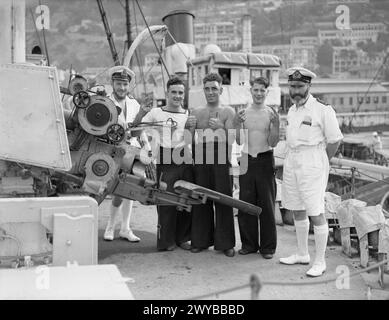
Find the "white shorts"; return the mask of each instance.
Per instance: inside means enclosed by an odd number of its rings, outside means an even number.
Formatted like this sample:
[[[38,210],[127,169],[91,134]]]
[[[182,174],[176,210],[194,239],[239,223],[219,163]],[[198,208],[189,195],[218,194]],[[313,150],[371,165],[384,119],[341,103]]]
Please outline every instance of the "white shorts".
[[[324,147],[305,147],[301,149],[293,150],[289,150],[284,161],[283,170],[282,195],[282,206],[287,209],[292,210],[305,210],[308,216],[317,216],[325,212],[324,202],[325,192],[327,185],[329,173],[329,161]]]

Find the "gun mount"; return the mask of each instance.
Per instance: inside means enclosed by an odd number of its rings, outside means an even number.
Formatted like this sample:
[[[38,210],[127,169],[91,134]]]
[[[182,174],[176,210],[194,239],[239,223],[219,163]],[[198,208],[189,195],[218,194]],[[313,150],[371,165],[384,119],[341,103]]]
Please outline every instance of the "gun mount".
[[[9,198],[60,197],[66,195],[87,195],[93,197],[99,204],[110,194],[137,201],[146,205],[172,205],[183,211],[190,211],[193,205],[204,203],[209,199],[234,207],[254,215],[260,214],[261,209],[249,204],[184,181],[178,181],[174,192],[167,191],[166,184],[156,179],[155,166],[150,150],[143,144],[139,142],[140,128],[126,128],[118,122],[119,110],[112,101],[102,92],[89,89],[86,80],[80,76],[74,77],[67,88],[60,89],[55,68],[14,64],[0,66],[0,85],[2,89],[0,103],[0,136],[2,140],[0,144],[0,198]],[[64,109],[60,97],[60,92],[68,94],[68,107]],[[0,211],[0,225],[7,221],[2,221]],[[25,86],[22,89],[17,85],[21,83]]]
[[[156,180],[150,151],[141,147],[141,143],[131,143],[139,138],[140,130],[124,128],[118,121],[119,110],[111,100],[100,91],[89,90],[86,79],[79,75],[72,78],[68,88],[61,88],[61,92],[69,95],[70,104],[64,109],[59,101],[45,102],[46,108],[41,113],[48,113],[47,109],[56,107],[60,113],[56,122],[61,122],[59,133],[65,135],[63,131],[66,127],[66,134],[62,148],[70,155],[71,164],[60,168],[46,162],[46,166],[36,166],[40,163],[44,164],[45,155],[52,152],[44,147],[47,133],[38,134],[43,125],[35,125],[29,135],[37,135],[34,144],[41,148],[41,152],[37,152],[38,160],[30,160],[28,152],[29,146],[22,143],[24,150],[13,157],[12,161],[1,161],[0,172],[2,179],[0,185],[0,193],[2,197],[41,196],[59,196],[65,194],[81,194],[93,196],[99,204],[103,201],[109,193],[141,202],[142,204],[175,205],[180,209],[190,211],[193,204],[205,203],[208,196],[215,201],[220,201],[231,206],[236,206],[253,214],[258,214],[260,210],[255,209],[225,195],[214,197],[215,192],[201,187],[201,192],[188,192],[188,189],[176,188],[175,192],[167,192],[165,183]],[[32,73],[27,77],[32,83],[36,78],[35,74],[42,72],[42,68],[47,71],[55,73],[50,67],[15,66],[9,65],[6,70],[12,69],[21,76],[26,73],[22,70],[26,68]],[[55,97],[59,98],[59,86],[54,86],[50,84],[42,98],[54,92]],[[25,104],[20,114],[36,114]],[[37,95],[46,88],[35,89]],[[2,112],[7,116],[11,112],[7,109]],[[29,126],[31,122],[27,121],[22,126]],[[0,151],[0,158],[4,158],[4,154]],[[48,157],[54,159],[56,155]]]

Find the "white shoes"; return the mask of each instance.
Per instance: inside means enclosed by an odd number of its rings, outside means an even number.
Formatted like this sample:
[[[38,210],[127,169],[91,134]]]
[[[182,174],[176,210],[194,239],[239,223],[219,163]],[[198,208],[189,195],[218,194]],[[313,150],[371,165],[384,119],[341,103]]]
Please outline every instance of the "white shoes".
[[[131,229],[129,230],[121,230],[119,233],[119,237],[122,238],[126,239],[131,242],[139,242],[140,240],[140,238],[135,235],[132,231]],[[109,241],[113,241],[114,239],[114,228],[108,225],[105,230],[104,235],[104,240]]]
[[[114,237],[114,229],[113,227],[108,225],[105,230],[104,235],[104,240],[109,241],[113,241]]]
[[[285,258],[280,258],[280,263],[288,265],[301,264],[309,264],[310,262],[310,257],[309,255],[301,256],[295,254]]]
[[[131,229],[129,230],[122,230],[119,232],[119,236],[122,238],[126,239],[131,242],[139,242],[140,240],[140,238],[135,235],[132,231]]]
[[[305,265],[310,263],[310,257],[309,255],[301,256],[295,254],[286,258],[280,258],[280,263],[288,265],[300,264],[304,264]],[[324,262],[314,262],[314,263],[310,269],[306,272],[306,275],[312,277],[318,277],[322,275],[326,270],[326,263]]]
[[[325,262],[317,263],[316,261],[311,268],[306,272],[306,275],[312,277],[318,277],[322,275],[326,270],[326,266]]]

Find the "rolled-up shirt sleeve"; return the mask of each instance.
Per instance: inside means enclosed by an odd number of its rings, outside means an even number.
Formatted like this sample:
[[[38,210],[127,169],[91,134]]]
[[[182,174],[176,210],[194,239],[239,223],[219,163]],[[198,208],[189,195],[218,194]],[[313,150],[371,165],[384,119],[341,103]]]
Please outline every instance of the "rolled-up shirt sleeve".
[[[339,124],[334,109],[330,106],[325,106],[324,109],[323,121],[324,123],[324,134],[327,143],[335,143],[343,139],[343,135],[339,127]]]
[[[142,118],[142,122],[152,122],[156,121],[154,115],[154,111],[152,111],[155,109],[151,109],[153,110],[150,110],[150,112],[149,112]]]

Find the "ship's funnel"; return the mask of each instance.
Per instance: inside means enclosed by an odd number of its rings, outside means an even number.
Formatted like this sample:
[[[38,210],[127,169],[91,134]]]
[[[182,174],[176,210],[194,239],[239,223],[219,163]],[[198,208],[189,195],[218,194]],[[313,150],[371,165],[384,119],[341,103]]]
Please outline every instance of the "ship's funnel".
[[[247,14],[243,16],[242,21],[242,52],[246,52],[248,53],[252,52],[252,33],[251,16]]]
[[[174,39],[178,42],[189,44],[193,44],[194,42],[193,19],[196,17],[191,13],[184,10],[176,10],[169,13],[161,19],[168,28],[169,32],[173,35]],[[174,41],[171,37],[166,37],[166,47],[170,46],[176,43]]]
[[[0,42],[0,64],[13,63],[25,63],[25,0],[0,0],[0,19],[1,23]]]
[[[168,27],[168,33],[165,39],[166,48],[165,53],[165,60],[167,68],[171,75],[175,74],[185,79],[187,74],[187,60],[195,58],[194,35],[193,19],[196,17],[191,13],[184,10],[175,10],[166,15],[162,20],[164,24]]]

